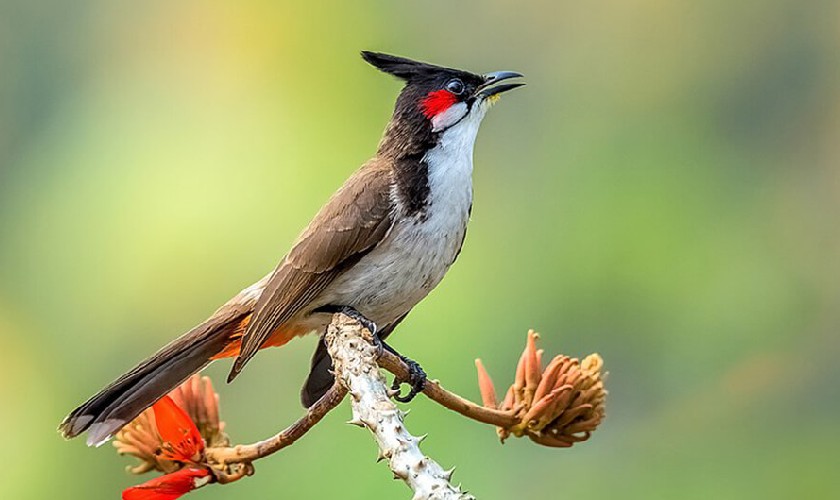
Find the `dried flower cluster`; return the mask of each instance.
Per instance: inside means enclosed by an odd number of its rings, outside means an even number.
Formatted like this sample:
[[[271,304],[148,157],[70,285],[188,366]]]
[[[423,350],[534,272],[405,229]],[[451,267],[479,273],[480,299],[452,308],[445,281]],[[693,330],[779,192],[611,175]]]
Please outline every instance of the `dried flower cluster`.
[[[533,442],[552,447],[568,447],[577,442],[587,440],[604,418],[606,392],[601,371],[603,364],[602,358],[595,353],[581,360],[561,355],[553,358],[543,370],[541,360],[543,351],[536,349],[537,333],[529,331],[526,346],[519,360],[514,381],[501,404],[497,405],[495,388],[480,359],[476,361],[480,389],[484,406],[505,411],[513,411],[519,423],[508,427],[498,427],[497,431],[502,441],[512,434],[517,437],[527,435]]]

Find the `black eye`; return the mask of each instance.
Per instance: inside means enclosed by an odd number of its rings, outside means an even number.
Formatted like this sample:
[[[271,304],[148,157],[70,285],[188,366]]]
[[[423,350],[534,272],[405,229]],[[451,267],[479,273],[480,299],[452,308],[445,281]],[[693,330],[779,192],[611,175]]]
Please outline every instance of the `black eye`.
[[[446,83],[446,90],[450,92],[455,95],[459,95],[463,93],[465,89],[464,83],[459,79],[453,79]]]

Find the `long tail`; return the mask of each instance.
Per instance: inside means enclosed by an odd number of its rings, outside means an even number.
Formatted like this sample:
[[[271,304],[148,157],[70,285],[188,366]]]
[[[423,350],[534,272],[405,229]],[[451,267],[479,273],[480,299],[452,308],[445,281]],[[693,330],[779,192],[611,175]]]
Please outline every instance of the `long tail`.
[[[99,445],[142,412],[193,374],[199,371],[213,359],[231,354],[231,346],[237,344],[252,313],[265,280],[261,280],[236,296],[218,310],[207,320],[172,342],[103,389],[69,414],[59,426],[59,430],[65,438],[73,438],[88,430],[87,445]]]

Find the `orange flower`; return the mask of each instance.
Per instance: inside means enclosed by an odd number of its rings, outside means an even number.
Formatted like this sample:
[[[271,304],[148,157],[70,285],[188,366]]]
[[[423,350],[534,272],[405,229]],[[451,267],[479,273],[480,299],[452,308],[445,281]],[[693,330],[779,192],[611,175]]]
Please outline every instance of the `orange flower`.
[[[131,473],[140,474],[154,469],[166,473],[173,472],[183,467],[184,463],[197,463],[205,447],[229,447],[229,439],[224,433],[224,423],[219,420],[218,398],[208,377],[200,377],[196,375],[192,377],[120,430],[115,436],[114,445],[119,453],[136,456],[141,462],[138,466],[128,468]]]
[[[175,472],[153,479],[142,484],[124,490],[122,496],[122,500],[174,500],[187,493],[203,486],[211,481],[212,477],[209,471],[205,469],[184,468]]]
[[[193,462],[199,459],[205,447],[204,442],[197,427],[187,413],[182,409],[168,396],[163,396],[152,408],[154,413],[156,426],[162,441],[161,451],[166,459],[179,462]]]
[[[527,435],[533,442],[554,447],[566,447],[589,438],[605,416],[605,400],[607,392],[604,387],[602,373],[603,361],[596,353],[586,357],[582,362],[575,358],[560,355],[553,358],[543,371],[541,362],[543,351],[535,349],[538,334],[529,330],[526,347],[521,356],[516,370],[514,383],[509,388],[501,405],[496,405],[496,394],[491,380],[480,360],[476,360],[480,390],[484,406],[513,412],[520,422],[510,427],[496,429],[502,441],[512,434],[518,437]]]
[[[154,437],[160,444],[154,451],[153,456],[156,464],[160,464],[160,468],[165,470],[175,468],[175,471],[123,491],[123,500],[174,500],[186,493],[204,485],[214,478],[206,468],[178,468],[185,464],[199,465],[205,448],[205,443],[197,427],[189,415],[168,396],[164,396],[151,408],[157,433]],[[146,432],[145,436],[152,437],[151,433]],[[118,434],[118,440],[124,437]]]
[[[153,470],[160,470],[165,475],[124,491],[123,498],[129,500],[172,500],[209,482],[230,483],[253,473],[253,467],[248,463],[219,464],[207,462],[207,450],[213,448],[226,448],[230,446],[229,438],[224,432],[224,422],[219,421],[219,399],[208,377],[194,375],[123,428],[116,434],[114,444],[120,455],[132,455],[140,459],[140,464],[127,470],[138,475]]]

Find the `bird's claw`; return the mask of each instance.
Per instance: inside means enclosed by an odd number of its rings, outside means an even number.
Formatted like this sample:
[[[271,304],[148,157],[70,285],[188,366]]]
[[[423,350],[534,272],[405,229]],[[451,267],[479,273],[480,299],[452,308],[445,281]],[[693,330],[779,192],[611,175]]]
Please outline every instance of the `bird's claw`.
[[[408,380],[404,381],[399,378],[395,377],[393,384],[391,388],[397,392],[393,399],[403,403],[408,403],[419,393],[423,391],[427,380],[427,375],[420,365],[415,361],[403,356],[399,356],[402,360],[408,366],[409,372]],[[399,394],[401,383],[408,383],[411,387],[410,391],[404,397]]]
[[[373,343],[375,347],[376,351],[376,360],[380,359],[383,355],[387,347],[383,340],[378,335],[374,334],[373,337]]]
[[[387,350],[399,356],[402,361],[408,366],[409,373],[408,380],[404,381],[395,377],[394,381],[391,388],[396,392],[394,399],[400,402],[405,403],[410,402],[418,393],[422,392],[425,387],[427,376],[425,372],[418,363],[404,356],[399,355],[394,349],[389,346],[379,337],[377,325],[352,307],[348,306],[340,307],[340,312],[358,322],[365,328],[371,332],[376,350],[377,359],[383,355],[385,350]],[[410,391],[404,396],[399,395],[401,383],[408,383],[411,387]]]
[[[378,328],[374,322],[367,318],[354,308],[347,306],[341,308],[342,313],[358,322],[365,328],[370,331],[373,337],[378,340],[377,334]]]

